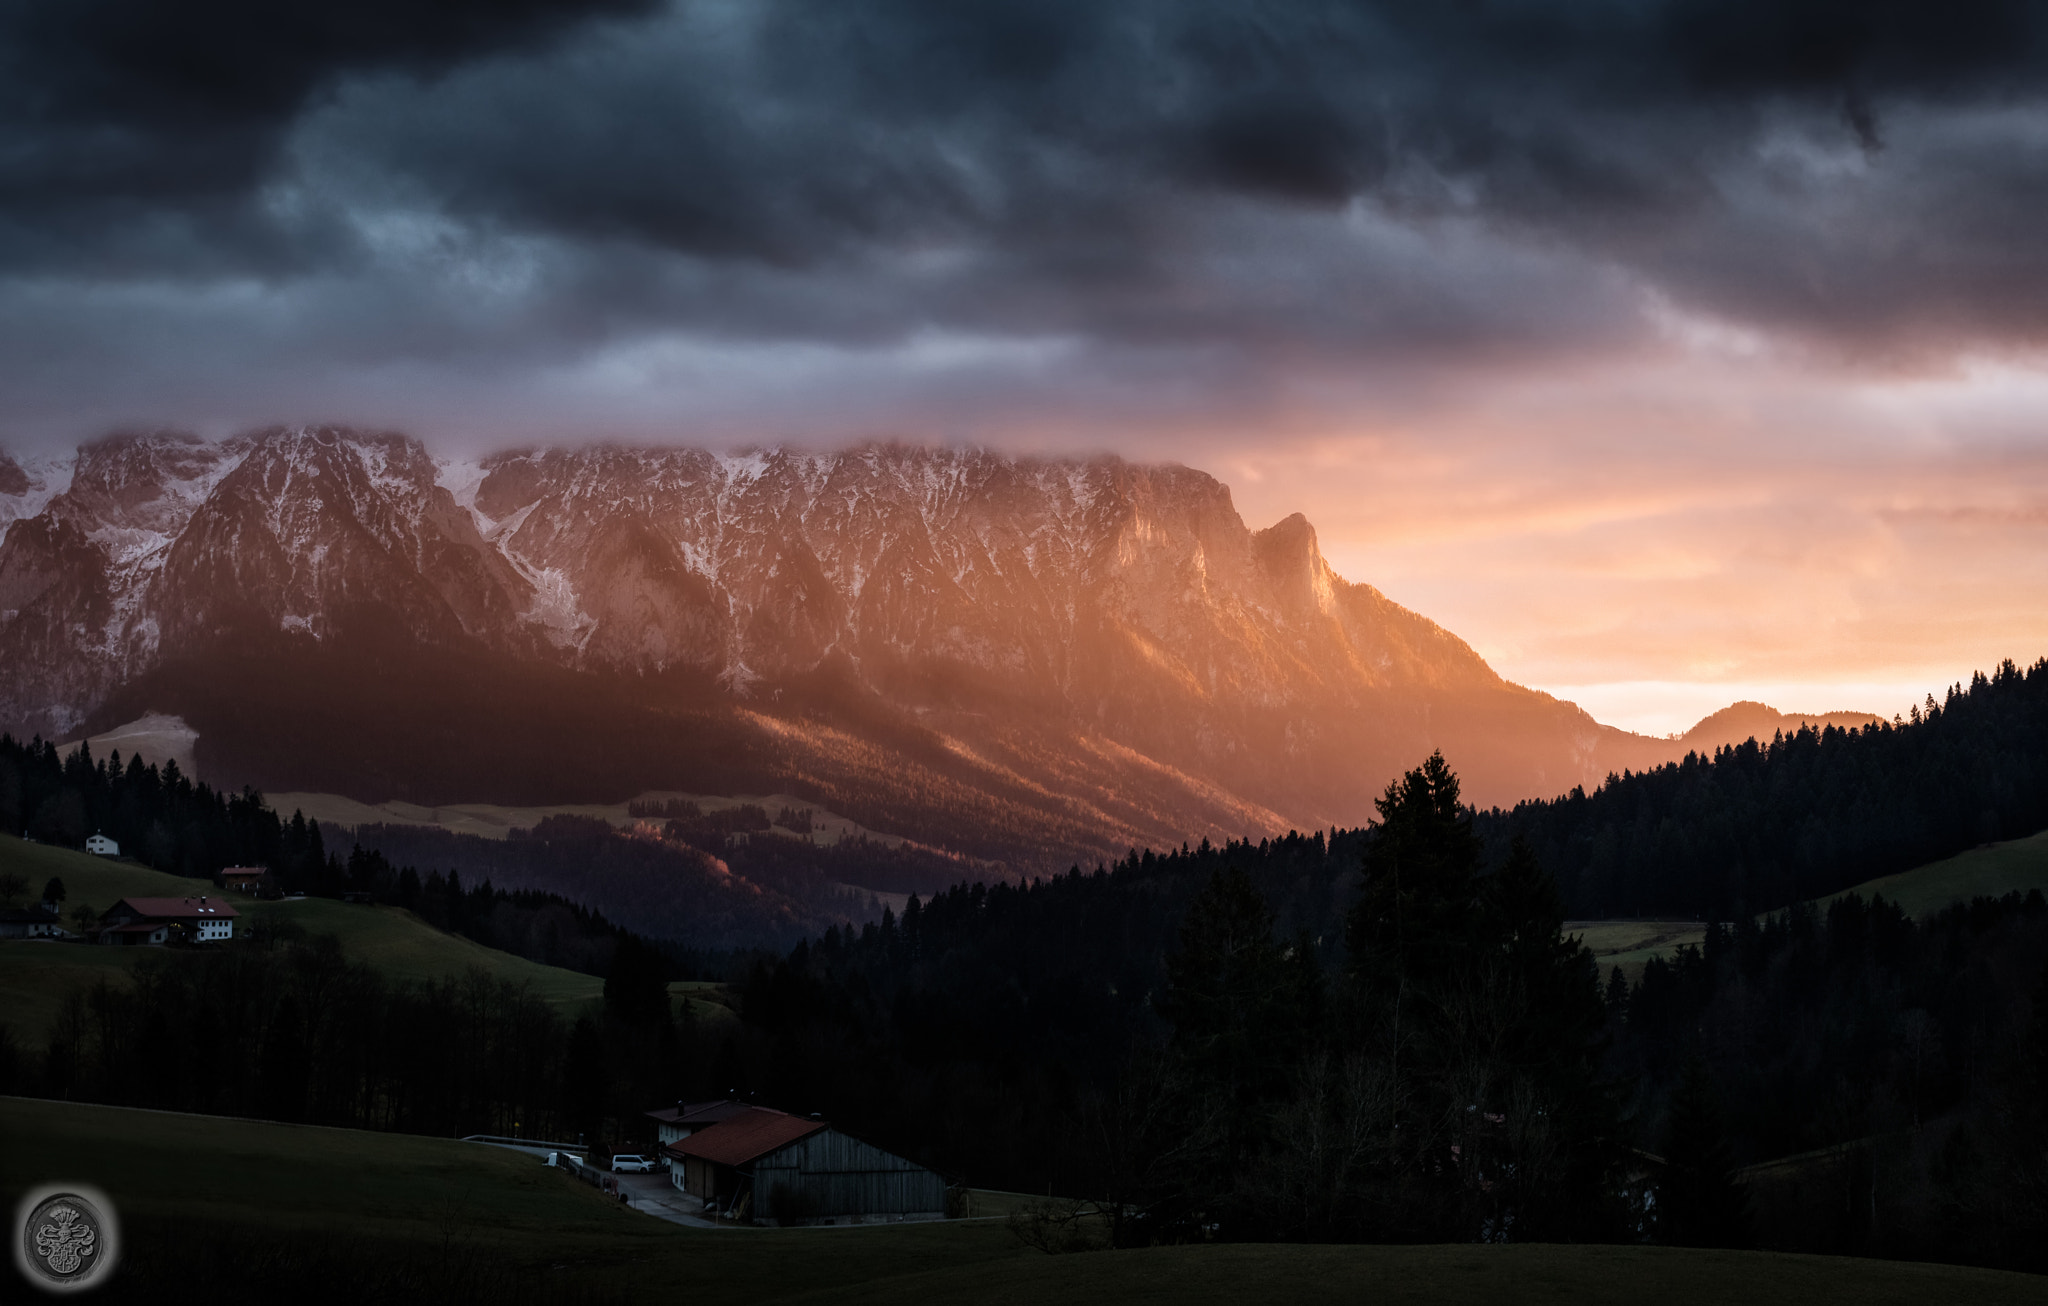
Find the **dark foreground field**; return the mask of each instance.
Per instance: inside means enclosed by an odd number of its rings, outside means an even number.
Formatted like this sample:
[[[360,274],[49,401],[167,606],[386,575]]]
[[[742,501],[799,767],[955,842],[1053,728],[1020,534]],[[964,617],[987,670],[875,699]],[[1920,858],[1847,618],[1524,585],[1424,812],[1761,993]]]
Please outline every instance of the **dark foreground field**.
[[[1427,1247],[1209,1246],[1049,1257],[1018,1245],[1000,1220],[808,1230],[690,1231],[624,1209],[521,1154],[443,1140],[0,1097],[0,1154],[8,1208],[28,1185],[69,1180],[97,1185],[116,1201],[127,1240],[120,1275],[96,1301],[290,1300],[295,1306],[417,1300],[496,1303],[661,1300],[915,1302],[1560,1302],[1671,1306],[1681,1303],[2048,1303],[2048,1280],[1983,1270],[1821,1257],[1602,1246]]]

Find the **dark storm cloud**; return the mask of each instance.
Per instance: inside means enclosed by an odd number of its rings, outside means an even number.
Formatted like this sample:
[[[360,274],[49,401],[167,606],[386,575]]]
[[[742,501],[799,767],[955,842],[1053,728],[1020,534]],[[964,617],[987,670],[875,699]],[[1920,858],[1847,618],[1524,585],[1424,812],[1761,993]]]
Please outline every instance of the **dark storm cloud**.
[[[1913,335],[1930,304],[1942,331],[2038,334],[2048,323],[2048,279],[2027,226],[2048,168],[2025,127],[2043,112],[2045,11],[2035,6],[1977,0],[1939,7],[1878,3],[1336,4],[784,3],[685,7],[659,22],[530,59],[498,62],[440,88],[367,90],[319,134],[327,157],[366,160],[362,192],[395,179],[422,202],[471,222],[781,268],[832,265],[942,245],[969,252],[960,273],[919,294],[950,316],[949,298],[1028,316],[1053,293],[1066,316],[1174,332],[1201,325],[1201,308],[1233,309],[1209,292],[1231,250],[1215,248],[1221,207],[1332,214],[1357,201],[1417,225],[1460,218],[1634,268],[1653,286],[1706,309],[1828,336]],[[1374,254],[1330,241],[1318,276],[1353,282]],[[1340,317],[1297,305],[1294,331],[1345,346]],[[2018,107],[2019,121],[1954,131],[1958,116]],[[733,321],[753,311],[744,294],[726,303]]]
[[[1088,367],[1034,366],[990,387],[1008,397],[1067,374],[1087,402],[1120,373],[1145,388],[1200,357],[1196,384],[1250,394],[1287,383],[1288,369],[1473,363],[1626,349],[1644,334],[1646,299],[1861,352],[2036,343],[2048,334],[2048,258],[2034,229],[2048,186],[2048,16],[2038,4],[1724,0],[1210,3],[920,0],[296,5],[55,0],[0,9],[0,344],[53,379],[121,369],[216,388],[257,367],[266,385],[323,367],[447,367],[469,378],[667,337],[888,349],[925,334],[1068,342]],[[10,393],[18,409],[66,402],[55,379]]]
[[[0,9],[0,206],[20,242],[36,253],[54,254],[78,235],[109,237],[109,253],[128,243],[119,227],[151,226],[190,215],[233,228],[235,237],[260,243],[262,234],[236,211],[275,165],[277,146],[290,125],[315,97],[348,75],[392,67],[427,75],[486,53],[533,44],[585,20],[648,12],[654,0],[351,0],[347,3],[281,4],[255,0],[198,0],[173,5],[149,0],[16,0]]]

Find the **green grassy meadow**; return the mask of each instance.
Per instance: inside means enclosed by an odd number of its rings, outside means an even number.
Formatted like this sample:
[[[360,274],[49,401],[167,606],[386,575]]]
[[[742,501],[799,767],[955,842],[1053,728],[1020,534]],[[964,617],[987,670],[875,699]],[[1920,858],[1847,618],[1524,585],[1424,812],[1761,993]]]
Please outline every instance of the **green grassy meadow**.
[[[290,901],[235,901],[247,921],[289,921],[311,934],[327,933],[339,937],[347,954],[398,980],[453,977],[477,967],[501,979],[528,986],[536,995],[568,1013],[602,999],[603,979],[534,962],[437,930],[408,911],[392,906],[344,903],[333,899],[308,898]]]
[[[32,899],[52,875],[63,879],[67,892],[65,914],[82,903],[101,911],[128,896],[184,897],[205,894],[229,899],[240,914],[238,933],[259,922],[289,922],[312,934],[334,934],[347,954],[400,981],[455,977],[475,968],[522,985],[569,1016],[602,999],[602,979],[526,960],[435,929],[402,908],[311,898],[289,901],[262,901],[223,893],[209,883],[0,835],[0,873],[18,874],[29,881]],[[45,1036],[61,1001],[74,982],[92,983],[103,976],[124,975],[139,957],[158,950],[91,947],[66,943],[0,941],[0,1018],[21,1037],[38,1040]]]
[[[126,1225],[150,1247],[233,1244],[250,1250],[261,1263],[321,1264],[311,1246],[295,1262],[264,1251],[303,1240],[346,1250],[349,1261],[481,1261],[523,1284],[537,1283],[611,1300],[673,1290],[684,1279],[716,1291],[721,1300],[756,1301],[948,1266],[1021,1260],[1028,1253],[998,1221],[808,1230],[688,1230],[633,1211],[525,1154],[452,1140],[0,1097],[0,1154],[9,1158],[0,1185],[9,1207],[30,1184],[67,1181],[96,1185],[112,1199]],[[327,1269],[343,1278],[355,1271],[344,1265]]]
[[[1700,922],[1668,921],[1613,920],[1566,923],[1566,933],[1577,938],[1594,953],[1603,981],[1613,967],[1619,966],[1631,983],[1639,978],[1644,966],[1651,957],[1670,957],[1682,946],[1700,944],[1704,939],[1704,927]]]
[[[623,1300],[700,1294],[723,1301],[1071,1303],[1152,1302],[1563,1302],[1624,1305],[1712,1303],[2048,1303],[2048,1279],[1972,1269],[1814,1256],[1604,1246],[1204,1246],[1050,1256],[1024,1248],[999,1220],[798,1230],[686,1229],[628,1210],[522,1154],[447,1140],[0,1097],[0,1154],[8,1158],[0,1193],[10,1204],[30,1185],[67,1181],[95,1185],[115,1202],[132,1249],[106,1300],[162,1300],[169,1278],[203,1266],[244,1294],[290,1290],[295,1302],[407,1298],[413,1288],[446,1300]],[[409,1265],[420,1278],[392,1279],[380,1266]]]
[[[1922,918],[1977,897],[1999,898],[2010,892],[2048,891],[2048,830],[2024,838],[1985,846],[1903,872],[1870,880],[1817,901],[1821,907],[1852,893],[1867,899],[1878,894],[1902,907],[1908,916]],[[1650,957],[1670,958],[1681,946],[1701,944],[1705,928],[1697,922],[1610,920],[1567,923],[1567,933],[1576,935],[1593,951],[1603,977],[1617,965],[1633,983]]]
[[[68,928],[70,911],[82,904],[101,912],[120,898],[130,896],[180,896],[217,893],[209,881],[174,876],[138,865],[91,856],[82,852],[24,840],[11,835],[0,835],[0,874],[18,874],[28,882],[28,899],[35,902],[48,879],[54,876],[63,879],[68,895],[61,907]]]
[[[729,1023],[737,1025],[738,1015],[731,1003],[733,999],[722,981],[674,981],[668,985],[672,1006],[679,1019],[686,1014],[706,1028]]]
[[[2048,894],[2048,830],[2027,837],[1984,846],[1904,872],[1868,881],[1822,901],[1854,893],[1868,898],[1877,893],[1900,905],[1908,915],[1917,918],[1933,914],[1950,905],[1982,896],[1996,898],[2015,891],[2023,894],[2036,888]]]

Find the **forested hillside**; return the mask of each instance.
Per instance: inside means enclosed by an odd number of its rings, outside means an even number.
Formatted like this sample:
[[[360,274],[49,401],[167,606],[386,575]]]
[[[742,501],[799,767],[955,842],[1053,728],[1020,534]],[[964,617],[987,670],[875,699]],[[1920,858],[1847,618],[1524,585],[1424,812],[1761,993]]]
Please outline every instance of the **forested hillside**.
[[[608,974],[622,929],[580,902],[532,889],[508,892],[479,877],[465,887],[459,874],[395,866],[375,851],[353,846],[345,858],[329,848],[318,822],[279,816],[253,789],[230,795],[184,777],[174,760],[160,770],[132,756],[124,766],[118,752],[96,761],[86,745],[65,754],[40,739],[24,744],[0,734],[0,826],[57,846],[76,848],[94,831],[113,837],[126,855],[153,869],[193,879],[215,880],[225,866],[262,867],[271,873],[271,890],[336,897],[353,891],[412,910],[436,927],[532,960],[598,975]],[[0,899],[22,899],[37,885],[7,885]]]
[[[1704,1131],[1741,1164],[1804,1154],[1809,1162],[1760,1170],[1753,1178],[1754,1231],[1769,1245],[2048,1267],[2043,1238],[2048,1232],[2048,901],[2038,891],[1960,904],[1917,922],[1886,901],[1847,896],[1821,911],[1806,903],[1760,922],[1747,917],[1708,930],[1704,947],[1648,963],[1637,986],[1609,981],[1610,1074],[1632,1094],[1637,1136],[1655,1148],[1695,1146]],[[1712,1107],[1703,1121],[1687,1087]]]
[[[1636,984],[1605,974],[1566,936],[1553,882],[1524,842],[1492,873],[1449,771],[1434,759],[1382,799],[1383,820],[1369,839],[1313,837],[1184,852],[1018,888],[959,888],[850,938],[835,932],[753,972],[742,994],[743,1030],[715,1045],[711,1074],[802,1110],[814,1110],[985,1185],[1086,1194],[1108,1210],[1118,1238],[1135,1243],[1196,1237],[1425,1240],[1588,1238],[1911,1254],[2043,1267],[2048,1202],[2048,905],[2038,895],[1975,902],[1915,923],[1889,904],[1854,898],[1710,929],[1705,946],[1650,965]],[[1039,1234],[1052,1246],[1077,1236],[1068,1210],[1049,1210]],[[1743,1167],[1832,1148],[1746,1177]]]
[[[761,833],[768,821],[763,813],[756,831],[727,830],[732,821],[648,820],[634,832],[622,832],[595,818],[557,815],[500,841],[418,825],[380,824],[357,827],[348,836],[399,865],[434,867],[504,888],[554,893],[590,906],[642,933],[695,948],[783,950],[832,926],[874,919],[881,908],[867,889],[884,893],[929,892],[989,873],[976,863],[908,845],[899,848],[857,838],[830,845]]]
[[[2048,827],[2048,659],[2021,670],[2009,661],[1913,711],[1908,720],[1856,729],[1804,730],[1763,745],[1752,742],[1608,781],[1598,790],[1481,814],[1478,827],[1496,853],[1519,834],[1558,877],[1570,912],[1580,918],[1671,915],[1723,920],[1821,896],[1996,840],[2015,838]]]

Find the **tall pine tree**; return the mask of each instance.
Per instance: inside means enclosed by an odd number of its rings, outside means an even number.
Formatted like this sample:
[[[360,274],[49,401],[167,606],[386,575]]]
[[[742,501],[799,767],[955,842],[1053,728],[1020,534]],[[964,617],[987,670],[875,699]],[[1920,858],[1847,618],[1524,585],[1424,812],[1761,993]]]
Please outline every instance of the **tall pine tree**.
[[[1663,1176],[1658,1191],[1658,1230],[1661,1241],[1686,1247],[1748,1247],[1753,1240],[1752,1219],[1747,1188],[1736,1179],[1720,1109],[1705,1059],[1695,1054],[1688,1062],[1671,1104]]]

